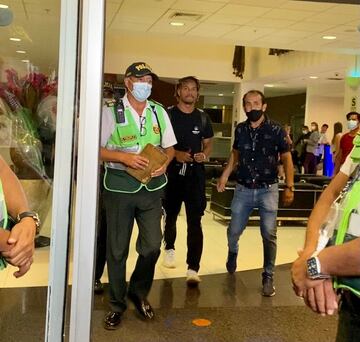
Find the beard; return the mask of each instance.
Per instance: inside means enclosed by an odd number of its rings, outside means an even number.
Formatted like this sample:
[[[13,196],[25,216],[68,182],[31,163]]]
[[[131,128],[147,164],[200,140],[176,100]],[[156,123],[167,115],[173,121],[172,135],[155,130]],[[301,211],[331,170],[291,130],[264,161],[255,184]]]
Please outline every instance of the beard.
[[[188,104],[186,105],[191,105],[196,103],[196,99],[190,96],[186,97],[181,99],[183,103]]]

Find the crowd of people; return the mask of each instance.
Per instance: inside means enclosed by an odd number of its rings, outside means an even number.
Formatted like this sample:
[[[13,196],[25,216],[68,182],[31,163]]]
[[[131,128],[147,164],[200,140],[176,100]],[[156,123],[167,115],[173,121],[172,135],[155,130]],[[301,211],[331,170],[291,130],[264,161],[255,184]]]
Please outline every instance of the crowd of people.
[[[153,280],[155,264],[159,258],[162,238],[164,242],[164,254],[163,267],[176,268],[175,249],[178,216],[183,202],[185,206],[187,225],[187,266],[186,282],[190,286],[197,286],[200,281],[199,273],[203,244],[203,234],[201,220],[206,205],[204,164],[209,158],[212,148],[213,131],[210,117],[202,110],[195,107],[201,90],[197,77],[189,76],[179,79],[175,88],[176,105],[165,110],[162,105],[149,99],[153,81],[158,77],[145,62],[137,62],[127,68],[124,81],[126,92],[122,99],[108,99],[104,105],[102,117],[101,152],[104,174],[102,180],[100,215],[95,283],[94,289],[97,294],[104,290],[100,281],[106,258],[109,277],[110,310],[104,318],[104,327],[109,330],[118,329],[129,299],[143,318],[149,320],[154,319],[154,311],[147,299]],[[353,328],[354,303],[360,299],[348,288],[342,287],[340,281],[333,284],[332,278],[342,276],[358,276],[360,272],[360,254],[356,252],[360,239],[356,237],[350,241],[337,241],[336,246],[319,249],[318,243],[323,233],[323,224],[332,205],[339,197],[347,199],[347,192],[356,197],[357,179],[352,177],[360,161],[360,151],[350,152],[359,128],[360,114],[353,112],[347,114],[349,132],[342,135],[342,123],[335,123],[333,140],[328,139],[326,133],[329,126],[324,124],[319,128],[316,122],[311,122],[311,131],[305,125],[301,135],[294,144],[290,125],[283,127],[269,118],[266,113],[267,102],[263,92],[253,89],[243,96],[243,106],[247,119],[236,126],[231,153],[217,184],[217,191],[223,192],[231,174],[235,175],[237,184],[231,206],[231,220],[227,230],[228,254],[225,266],[229,274],[236,272],[239,249],[238,241],[246,226],[253,208],[259,208],[260,230],[263,242],[262,296],[275,296],[274,273],[277,245],[276,219],[279,200],[279,167],[281,163],[284,188],[281,199],[285,205],[291,205],[294,199],[294,171],[315,174],[323,158],[325,145],[331,146],[335,162],[342,168],[322,195],[309,219],[305,246],[292,268],[292,280],[295,293],[304,298],[306,304],[320,314],[333,314],[339,306],[334,288],[342,288],[338,341],[347,341],[348,331]],[[145,169],[151,161],[139,154],[148,142],[159,147],[168,155],[166,164],[151,173],[151,182],[144,184],[129,175],[127,169]],[[133,227],[135,220],[139,230],[136,246],[138,257],[135,268],[127,285],[125,277],[125,269]],[[161,231],[161,215],[165,217],[164,236]],[[360,192],[357,201],[349,201],[357,206],[360,202]],[[345,184],[351,182],[352,191],[348,191]],[[347,260],[351,260],[349,267],[345,266]],[[360,135],[358,145],[360,150]]]
[[[155,313],[147,298],[151,288],[156,264],[164,241],[164,267],[175,268],[175,248],[178,216],[183,203],[185,207],[187,224],[187,266],[186,281],[189,286],[197,286],[201,281],[199,272],[204,240],[201,221],[206,205],[204,163],[209,159],[212,149],[213,128],[208,114],[196,106],[200,92],[200,82],[195,76],[187,76],[179,79],[175,88],[176,105],[166,109],[160,104],[150,99],[153,81],[158,77],[145,62],[135,62],[126,69],[124,81],[126,92],[122,98],[114,99],[111,95],[111,86],[107,87],[110,92],[105,99],[102,113],[100,158],[102,163],[96,264],[94,293],[104,292],[101,278],[106,262],[109,276],[109,297],[110,311],[104,316],[104,327],[109,330],[117,329],[130,300],[144,320],[153,320]],[[284,184],[281,201],[287,206],[292,204],[295,195],[294,170],[316,175],[316,170],[324,155],[324,146],[331,145],[336,167],[335,176],[318,201],[308,221],[305,244],[292,268],[292,281],[294,290],[314,312],[324,315],[332,315],[337,309],[340,314],[337,341],[358,341],[360,337],[360,213],[360,154],[359,113],[351,112],[346,115],[348,132],[342,135],[342,123],[335,123],[333,140],[329,140],[326,134],[329,126],[324,123],[319,130],[317,122],[312,122],[310,130],[304,125],[302,133],[294,144],[290,125],[281,126],[266,115],[267,103],[264,93],[255,89],[244,94],[242,103],[247,119],[236,126],[230,156],[217,183],[217,191],[224,191],[231,174],[235,177],[236,185],[231,206],[231,218],[227,231],[228,255],[224,262],[228,273],[233,274],[237,268],[237,259],[240,252],[238,242],[247,225],[251,212],[257,207],[260,218],[260,231],[263,243],[262,295],[269,298],[275,295],[274,274],[277,246],[277,214],[279,199],[279,165],[282,164]],[[19,181],[5,162],[0,158],[0,202],[1,226],[6,229],[0,229],[1,268],[8,262],[19,268],[13,275],[19,278],[28,271],[33,261],[35,235],[40,223],[37,214],[30,211]],[[152,161],[141,153],[148,144],[155,146],[166,155],[165,162],[157,168],[151,170],[149,181],[144,182],[130,175],[129,170],[146,170]],[[126,264],[135,220],[138,228],[136,247],[138,257],[129,282],[126,281]],[[8,214],[16,219],[15,226],[7,230]],[[163,235],[161,225],[163,214],[165,223]],[[300,154],[294,153],[298,145]]]

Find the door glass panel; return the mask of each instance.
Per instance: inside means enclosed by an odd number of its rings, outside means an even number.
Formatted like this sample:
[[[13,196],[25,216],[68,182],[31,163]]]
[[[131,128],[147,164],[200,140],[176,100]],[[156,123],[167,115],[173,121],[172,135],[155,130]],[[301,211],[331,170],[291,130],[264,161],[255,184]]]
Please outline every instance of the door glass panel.
[[[6,312],[4,327],[0,332],[0,340],[5,340],[10,334],[20,340],[43,340],[45,323],[51,228],[52,189],[54,169],[56,125],[57,114],[56,110],[57,102],[60,23],[60,0],[43,1],[39,0],[0,0],[0,155],[19,179],[27,197],[30,209],[39,213],[42,224],[40,233],[35,240],[35,247],[34,261],[30,269],[24,276],[17,278],[12,275],[18,269],[10,265],[0,271],[0,300],[2,304],[2,312]],[[10,319],[14,313],[17,317],[16,322]],[[18,325],[26,327],[20,331],[16,329]]]

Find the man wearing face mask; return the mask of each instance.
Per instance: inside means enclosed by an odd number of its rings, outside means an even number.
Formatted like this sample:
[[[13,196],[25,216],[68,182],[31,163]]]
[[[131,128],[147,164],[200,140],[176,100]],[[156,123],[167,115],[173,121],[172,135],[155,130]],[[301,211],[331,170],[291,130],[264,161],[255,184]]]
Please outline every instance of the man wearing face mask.
[[[116,329],[120,324],[122,315],[127,307],[126,296],[132,302],[142,318],[148,320],[154,318],[154,312],[147,299],[153,280],[155,265],[159,256],[162,236],[161,227],[161,198],[163,194],[163,189],[167,182],[165,172],[168,164],[174,156],[174,150],[172,146],[176,144],[176,139],[168,115],[162,106],[152,101],[147,100],[151,92],[153,79],[158,78],[145,62],[137,62],[129,66],[126,71],[124,81],[127,91],[125,95],[120,101],[104,106],[102,117],[101,148],[100,155],[105,164],[104,189],[103,197],[105,206],[107,225],[107,261],[110,291],[110,307],[111,311],[106,314],[104,321],[104,328],[111,330]],[[126,168],[143,169],[148,165],[149,159],[138,155],[148,143],[161,147],[168,156],[168,163],[152,173],[152,179],[146,184],[141,183],[126,172]],[[139,254],[135,268],[131,276],[128,288],[126,282],[126,263],[133,226],[136,219],[139,232],[137,240],[136,249]]]
[[[347,122],[347,126],[350,131],[346,133],[340,138],[339,150],[337,154],[336,153],[334,175],[336,175],[340,170],[341,165],[345,162],[346,158],[352,149],[353,147],[353,140],[359,130],[360,114],[357,112],[349,112],[346,116]]]
[[[294,195],[293,165],[290,151],[286,139],[286,133],[280,125],[270,120],[265,114],[267,105],[263,93],[257,90],[251,90],[243,96],[243,107],[248,119],[238,124],[235,130],[235,138],[232,151],[227,165],[218,181],[217,188],[219,192],[224,191],[231,172],[236,168],[236,174],[237,182],[231,206],[231,221],[227,230],[228,244],[228,255],[226,266],[229,273],[234,273],[237,267],[238,241],[247,224],[250,215],[254,208],[258,208],[260,219],[260,229],[263,241],[264,259],[264,270],[262,276],[262,296],[275,296],[275,289],[273,283],[273,277],[277,247],[276,222],[279,195],[278,182],[278,171],[279,157],[283,164],[285,173],[285,186],[282,199],[285,205],[291,205]]]

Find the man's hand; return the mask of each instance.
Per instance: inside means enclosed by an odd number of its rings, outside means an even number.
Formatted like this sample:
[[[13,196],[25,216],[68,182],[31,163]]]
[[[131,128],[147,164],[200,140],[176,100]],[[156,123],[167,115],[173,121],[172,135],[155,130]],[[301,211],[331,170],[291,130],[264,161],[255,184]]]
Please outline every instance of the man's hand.
[[[328,315],[333,315],[338,306],[337,296],[332,284],[332,279],[325,279],[318,285],[305,291],[303,296],[305,304],[309,307],[315,312],[319,313],[323,316]]]
[[[205,153],[201,152],[194,154],[194,158],[197,163],[202,163],[206,161],[206,157]]]
[[[175,157],[178,162],[182,163],[186,163],[186,162],[190,163],[194,161],[194,160],[191,156],[190,152],[176,151],[175,152]]]
[[[3,252],[2,254],[11,265],[19,267],[19,271],[15,272],[14,275],[15,277],[19,277],[25,274],[29,270],[33,260],[35,245],[34,241],[36,230],[35,222],[31,217],[24,218],[17,224],[12,228],[8,241],[8,244],[14,246],[11,250],[7,252]]]
[[[283,192],[282,195],[282,201],[284,206],[286,207],[291,205],[294,199],[294,192],[290,189],[286,187],[285,187]]]
[[[151,173],[151,177],[157,177],[165,173],[167,168],[166,164],[165,166],[164,164],[163,166],[159,168]]]
[[[292,278],[293,288],[297,296],[303,297],[305,289],[310,288],[313,281],[307,277],[307,259],[309,259],[314,252],[313,250],[299,250],[298,253],[299,257],[295,261],[292,266],[291,270],[291,274]]]
[[[137,154],[129,153],[127,153],[125,158],[124,159],[124,164],[131,168],[136,169],[144,170],[148,165],[149,164],[149,160],[146,158]]]
[[[217,190],[218,192],[222,192],[225,191],[226,184],[228,180],[228,178],[223,176],[222,176],[218,179],[217,184]]]

